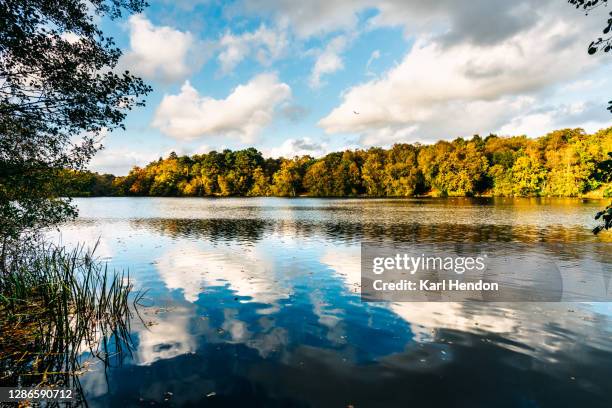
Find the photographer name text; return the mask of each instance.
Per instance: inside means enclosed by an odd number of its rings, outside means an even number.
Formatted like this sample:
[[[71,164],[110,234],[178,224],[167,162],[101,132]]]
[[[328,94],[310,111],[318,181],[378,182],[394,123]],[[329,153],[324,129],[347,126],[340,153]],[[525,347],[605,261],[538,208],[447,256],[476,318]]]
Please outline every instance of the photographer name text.
[[[499,291],[499,284],[495,282],[486,282],[482,280],[471,282],[466,282],[456,279],[451,279],[438,281],[434,281],[427,279],[423,279],[416,281],[406,280],[402,280],[395,282],[390,282],[379,279],[373,281],[373,289],[377,291],[426,291],[433,292],[456,291],[490,291],[492,292]]]

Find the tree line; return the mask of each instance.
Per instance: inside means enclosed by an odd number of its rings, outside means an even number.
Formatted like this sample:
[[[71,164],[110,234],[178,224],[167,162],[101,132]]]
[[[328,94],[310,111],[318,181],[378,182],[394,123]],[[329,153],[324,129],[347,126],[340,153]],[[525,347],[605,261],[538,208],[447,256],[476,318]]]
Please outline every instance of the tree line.
[[[447,196],[577,196],[612,197],[612,127],[588,135],[581,129],[567,129],[555,131],[534,140],[525,136],[501,137],[490,135],[485,138],[475,135],[469,140],[458,138],[452,141],[440,141],[431,145],[399,143],[388,149],[374,148],[330,153],[323,157],[265,158],[254,147],[235,151],[227,150],[189,156],[179,156],[174,153],[142,167],[134,167],[127,176],[117,177],[108,174],[68,171],[63,174],[72,196],[279,196],[288,197],[303,196],[326,197],[408,197],[418,195]]]

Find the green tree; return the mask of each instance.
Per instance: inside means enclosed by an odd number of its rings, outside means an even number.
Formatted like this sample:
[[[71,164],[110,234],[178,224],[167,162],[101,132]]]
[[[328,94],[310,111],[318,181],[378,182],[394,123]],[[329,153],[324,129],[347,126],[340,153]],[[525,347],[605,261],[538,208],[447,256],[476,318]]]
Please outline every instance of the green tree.
[[[542,187],[542,182],[545,177],[545,173],[537,159],[531,155],[522,155],[516,160],[512,170],[513,195],[518,196],[535,196],[539,195]]]
[[[487,187],[494,196],[512,196],[515,194],[513,177],[511,169],[514,165],[516,160],[522,153],[527,145],[527,139],[525,136],[505,138],[501,138],[494,135],[490,135],[485,140],[484,152],[489,164],[489,166],[486,177]]]
[[[405,197],[412,196],[422,190],[423,177],[421,172],[418,168],[418,164],[417,157],[418,147],[406,144],[396,144],[388,151],[387,156],[386,164],[384,168],[384,182],[387,196],[396,197]]]
[[[257,167],[253,173],[253,183],[251,188],[248,193],[248,196],[268,196],[270,193],[270,183],[269,178],[261,167]]]
[[[362,174],[363,183],[367,195],[377,197],[381,197],[385,195],[386,188],[384,183],[385,179],[384,169],[385,163],[385,153],[383,149],[377,148],[371,148],[366,153],[366,158],[363,165]]]
[[[297,157],[291,160],[284,159],[281,164],[280,169],[275,173],[273,178],[274,182],[272,187],[272,191],[274,195],[286,197],[294,197],[298,195],[302,192],[302,180],[305,162],[311,161],[307,156],[301,159]]]
[[[488,162],[482,150],[482,147],[473,142],[467,142],[462,139],[456,139],[450,146],[443,160],[440,161],[437,167],[437,173],[433,179],[433,183],[444,195],[455,196],[471,196],[479,192],[479,188],[488,168]]]
[[[233,171],[229,171],[226,175],[220,175],[217,177],[217,181],[219,188],[219,195],[224,196],[230,196],[234,193],[235,184],[234,186],[235,176]]]
[[[16,238],[22,233],[62,221],[76,214],[68,199],[61,198],[67,191],[59,175],[64,169],[81,170],[100,147],[99,140],[101,132],[121,127],[127,111],[144,103],[141,97],[151,90],[140,79],[126,72],[118,73],[114,71],[121,53],[96,25],[94,15],[116,18],[123,13],[141,12],[146,3],[141,0],[62,0],[54,1],[32,0],[4,0],[0,7],[0,222],[3,239]],[[81,140],[74,143],[74,137],[81,135]]]
[[[331,179],[329,170],[325,161],[323,160],[319,160],[309,167],[304,177],[303,184],[309,195],[317,197],[326,197],[332,195],[333,186],[330,179]]]
[[[296,196],[302,194],[318,197],[348,197],[362,195],[377,197],[407,197],[421,194],[459,196],[485,195],[502,196],[580,196],[599,197],[612,195],[611,173],[612,127],[588,135],[581,129],[564,129],[552,132],[540,138],[488,136],[485,140],[475,135],[470,141],[459,138],[451,142],[443,141],[431,145],[409,144],[396,144],[391,149],[372,148],[366,151],[361,150],[330,153],[316,160],[308,156],[291,159],[264,159],[256,149],[228,150],[195,155],[191,157],[174,155],[150,163],[144,168],[135,168],[125,177],[119,177],[108,180],[92,173],[65,172],[63,183],[70,185],[72,194],[95,195],[102,191],[120,195],[196,196],[201,195],[246,196]]]
[[[263,158],[260,152],[253,148],[250,148],[234,152],[233,169],[234,167],[234,189],[233,194],[245,196],[251,189],[254,181],[253,177],[256,168],[260,167],[263,163]]]
[[[201,173],[203,189],[203,193],[206,195],[213,195],[219,192],[218,177],[221,173],[224,163],[224,156],[216,151],[212,151],[207,155],[201,163]]]

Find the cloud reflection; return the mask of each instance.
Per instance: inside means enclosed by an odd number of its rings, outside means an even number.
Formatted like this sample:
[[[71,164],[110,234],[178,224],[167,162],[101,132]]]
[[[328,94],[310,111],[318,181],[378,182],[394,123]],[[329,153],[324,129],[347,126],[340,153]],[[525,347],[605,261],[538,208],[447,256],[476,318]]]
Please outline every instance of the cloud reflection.
[[[272,306],[270,312],[278,309],[278,301],[289,297],[290,291],[280,285],[275,277],[272,261],[252,247],[248,248],[233,248],[229,247],[205,249],[191,243],[184,243],[171,249],[158,258],[157,267],[161,278],[169,289],[182,289],[185,300],[196,303],[201,293],[212,287],[227,285],[241,298],[247,298],[251,301]]]
[[[138,365],[149,365],[159,360],[171,359],[180,355],[196,352],[196,340],[189,330],[189,324],[191,315],[190,311],[186,308],[177,307],[172,309],[172,314],[157,314],[149,327],[144,326],[138,333],[138,347],[135,353],[135,358]]]

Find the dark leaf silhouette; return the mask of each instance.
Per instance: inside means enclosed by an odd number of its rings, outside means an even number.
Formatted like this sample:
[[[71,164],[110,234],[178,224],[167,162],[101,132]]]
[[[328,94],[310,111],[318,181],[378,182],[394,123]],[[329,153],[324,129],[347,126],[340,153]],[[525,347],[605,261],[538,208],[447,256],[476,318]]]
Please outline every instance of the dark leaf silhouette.
[[[96,24],[96,16],[118,17],[125,13],[140,13],[146,4],[143,0],[5,0],[0,7],[0,128],[0,221],[2,237],[15,237],[25,231],[32,231],[57,223],[76,214],[66,195],[57,175],[64,169],[82,169],[101,147],[100,138],[104,131],[122,127],[127,111],[144,103],[142,97],[151,90],[143,81],[127,72],[114,72],[121,53],[111,38],[105,37]],[[78,135],[83,135],[80,141],[74,141]]]
[[[596,226],[593,230],[593,234],[597,234],[603,230],[607,230],[612,228],[612,204],[604,210],[599,212],[595,216],[595,220],[601,219],[601,225]]]
[[[588,45],[587,50],[589,55],[593,55],[600,51],[607,53],[612,49],[612,36],[605,38],[599,38]],[[581,0],[568,0],[568,3],[579,9],[585,10],[587,16],[591,10],[601,6],[607,6],[608,0],[593,0],[589,1]],[[608,18],[606,26],[602,29],[603,34],[609,35],[612,28],[612,18]],[[607,109],[612,113],[612,103]],[[609,15],[612,16],[612,11]]]

